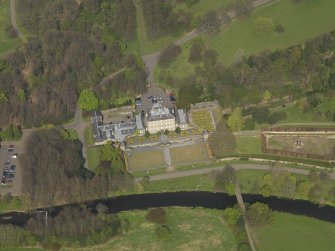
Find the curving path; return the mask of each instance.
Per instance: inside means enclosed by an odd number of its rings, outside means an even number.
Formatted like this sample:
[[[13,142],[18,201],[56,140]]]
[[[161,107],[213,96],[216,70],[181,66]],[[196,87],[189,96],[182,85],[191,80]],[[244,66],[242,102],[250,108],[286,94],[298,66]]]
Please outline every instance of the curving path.
[[[200,169],[196,169],[183,171],[179,171],[157,175],[150,176],[150,181],[155,181],[171,179],[184,177],[198,175],[206,174],[222,170],[224,167],[224,165],[220,166]],[[269,171],[273,169],[274,168],[270,165],[266,164],[253,164],[249,163],[251,164],[232,164],[230,165],[236,169],[234,170],[262,170]],[[299,174],[308,175],[310,171],[311,170],[286,167],[282,167],[283,170],[286,170],[292,173]],[[335,173],[333,172],[329,174],[330,178],[334,180],[335,180]],[[143,178],[135,178],[136,182],[140,181]]]
[[[22,34],[18,28],[16,20],[16,13],[15,4],[15,0],[10,0],[10,13],[11,23],[12,27],[16,30],[17,33],[19,38],[23,40],[25,40],[25,38],[23,34]]]
[[[154,69],[157,64],[159,55],[161,51],[161,50],[158,51],[150,54],[144,55],[142,55],[143,60],[147,69],[148,77],[148,82],[153,84],[154,80],[153,75]],[[185,43],[201,34],[205,32],[206,31],[198,31],[195,29],[190,32],[184,35],[173,43],[179,46],[180,46]],[[252,4],[254,9],[270,3],[275,2],[275,0],[255,0]],[[230,21],[238,16],[234,10],[227,13],[230,19],[228,20],[224,20],[221,24],[221,26],[223,26]]]

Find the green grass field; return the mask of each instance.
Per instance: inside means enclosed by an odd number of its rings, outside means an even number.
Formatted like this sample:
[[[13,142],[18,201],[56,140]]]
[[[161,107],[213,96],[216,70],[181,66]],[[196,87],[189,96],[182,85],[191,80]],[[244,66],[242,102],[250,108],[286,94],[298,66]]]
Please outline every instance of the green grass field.
[[[132,171],[137,171],[146,170],[159,167],[165,166],[165,162],[163,152],[162,150],[152,150],[154,151],[133,152],[132,151],[131,156],[127,156],[127,158],[129,166],[129,170]]]
[[[236,240],[234,234],[226,224],[222,221],[222,211],[209,209],[197,208],[183,208],[176,207],[172,208],[165,208],[167,216],[167,225],[171,232],[170,238],[163,240],[159,239],[155,234],[155,230],[159,225],[149,222],[145,218],[149,211],[137,211],[121,212],[120,215],[121,220],[126,219],[130,222],[130,227],[129,231],[111,240],[107,243],[99,246],[95,246],[93,249],[97,251],[108,250],[190,250],[194,251],[207,250],[233,251],[237,250]],[[94,250],[92,249],[82,249],[85,250]]]
[[[170,148],[171,158],[172,156],[172,161],[174,164],[183,163],[187,163],[202,162],[208,160],[208,157],[206,148],[204,144],[195,144],[195,145],[179,147],[174,147]]]
[[[232,23],[220,31],[218,35],[206,38],[206,44],[219,52],[220,58],[225,64],[233,63],[235,54],[238,49],[242,49],[246,55],[256,54],[265,49],[274,50],[288,47],[295,44],[302,44],[307,39],[330,31],[335,28],[334,17],[335,1],[331,0],[325,0],[321,1],[309,0],[304,1],[299,4],[295,4],[290,0],[282,0],[271,5],[258,9],[251,13],[250,17]],[[253,23],[257,17],[267,17],[273,20],[274,25],[283,25],[285,31],[281,34],[275,32],[267,33],[255,33],[253,30]]]
[[[87,150],[87,156],[88,166],[89,166],[91,170],[97,170],[95,169],[99,166],[100,160],[100,152],[98,147],[88,147]]]
[[[236,136],[237,152],[237,153],[242,154],[258,154],[262,153],[261,148],[261,140],[259,136],[254,137],[248,136]]]
[[[11,50],[12,50],[20,43],[20,39],[16,38],[16,39],[9,38],[9,36],[6,30],[10,23],[10,19],[9,0],[2,0],[4,1],[0,1],[0,56],[4,55],[6,53]]]
[[[2,248],[4,249],[0,248],[0,251],[42,251],[45,249],[35,248]]]
[[[223,28],[216,34],[211,36],[205,35],[194,39],[202,39],[206,47],[215,49],[219,54],[219,59],[226,65],[233,63],[237,50],[243,50],[245,56],[259,53],[266,49],[273,51],[278,49],[282,49],[297,44],[303,44],[307,39],[330,31],[335,28],[333,16],[333,11],[335,8],[335,1],[329,0],[317,1],[311,0],[307,0],[297,4],[293,4],[291,0],[281,0],[273,4],[257,9],[252,12],[250,16],[241,20],[234,21]],[[195,40],[185,43],[182,47],[182,52],[174,62],[166,69],[155,68],[154,76],[157,81],[161,81],[166,75],[170,74],[174,77],[184,77],[194,72],[195,65],[189,64],[187,61],[189,54],[189,49]],[[253,30],[253,24],[257,17],[267,17],[273,20],[274,25],[283,25],[285,31],[280,34],[275,32],[265,33],[255,33]]]
[[[87,126],[89,127],[85,128],[84,133],[85,143],[88,147],[88,145],[93,145],[94,143],[92,128],[91,126]]]
[[[335,250],[335,224],[330,223],[303,216],[298,216],[284,213],[274,212],[274,215],[272,223],[266,226],[257,229],[256,233],[258,241],[258,250],[263,251],[318,251],[322,250],[333,251]]]

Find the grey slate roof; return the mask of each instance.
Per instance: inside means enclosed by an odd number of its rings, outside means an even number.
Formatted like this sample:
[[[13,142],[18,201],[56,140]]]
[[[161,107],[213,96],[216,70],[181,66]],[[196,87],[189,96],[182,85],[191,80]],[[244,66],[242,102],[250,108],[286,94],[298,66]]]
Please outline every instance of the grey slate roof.
[[[150,110],[149,115],[147,119],[147,121],[156,121],[160,120],[173,119],[174,117],[175,116],[171,114],[174,112],[173,108],[168,108],[159,103],[155,103],[152,107],[152,110]]]

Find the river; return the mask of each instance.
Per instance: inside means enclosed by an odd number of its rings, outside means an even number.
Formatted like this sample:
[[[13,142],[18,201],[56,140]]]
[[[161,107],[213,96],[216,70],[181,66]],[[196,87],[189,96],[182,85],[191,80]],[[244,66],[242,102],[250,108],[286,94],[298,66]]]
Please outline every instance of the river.
[[[194,208],[192,207],[201,207],[215,209],[223,209],[234,206],[236,204],[236,200],[235,196],[229,196],[225,193],[199,192],[191,191],[193,192],[175,192],[163,193],[139,194],[119,196],[105,200],[98,200],[82,203],[80,205],[84,204],[94,212],[95,212],[95,206],[99,203],[105,204],[109,209],[109,213],[117,213],[122,211],[135,210],[139,210],[156,207],[165,207],[178,206]],[[275,197],[264,197],[260,195],[248,194],[243,194],[244,203],[250,203],[261,202],[266,204],[275,211],[285,212],[298,215],[302,215],[330,222],[335,223],[335,208],[330,206],[322,206],[303,200],[293,200]],[[24,213],[14,212],[0,214],[0,224],[8,224],[8,223],[20,226],[25,225],[28,220],[35,212],[28,212]],[[47,208],[39,209],[42,211],[48,210],[49,215],[54,216],[64,207],[64,205],[51,208]],[[75,206],[80,204],[68,204]]]

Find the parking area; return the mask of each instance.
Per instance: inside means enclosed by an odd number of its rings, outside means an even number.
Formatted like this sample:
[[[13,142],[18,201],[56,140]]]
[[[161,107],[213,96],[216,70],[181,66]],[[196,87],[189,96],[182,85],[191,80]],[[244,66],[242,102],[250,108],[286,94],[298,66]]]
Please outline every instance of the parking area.
[[[0,192],[1,194],[10,193],[13,195],[20,195],[21,189],[22,180],[19,161],[18,158],[21,153],[21,149],[20,142],[1,142],[0,149],[0,165],[1,181]]]

